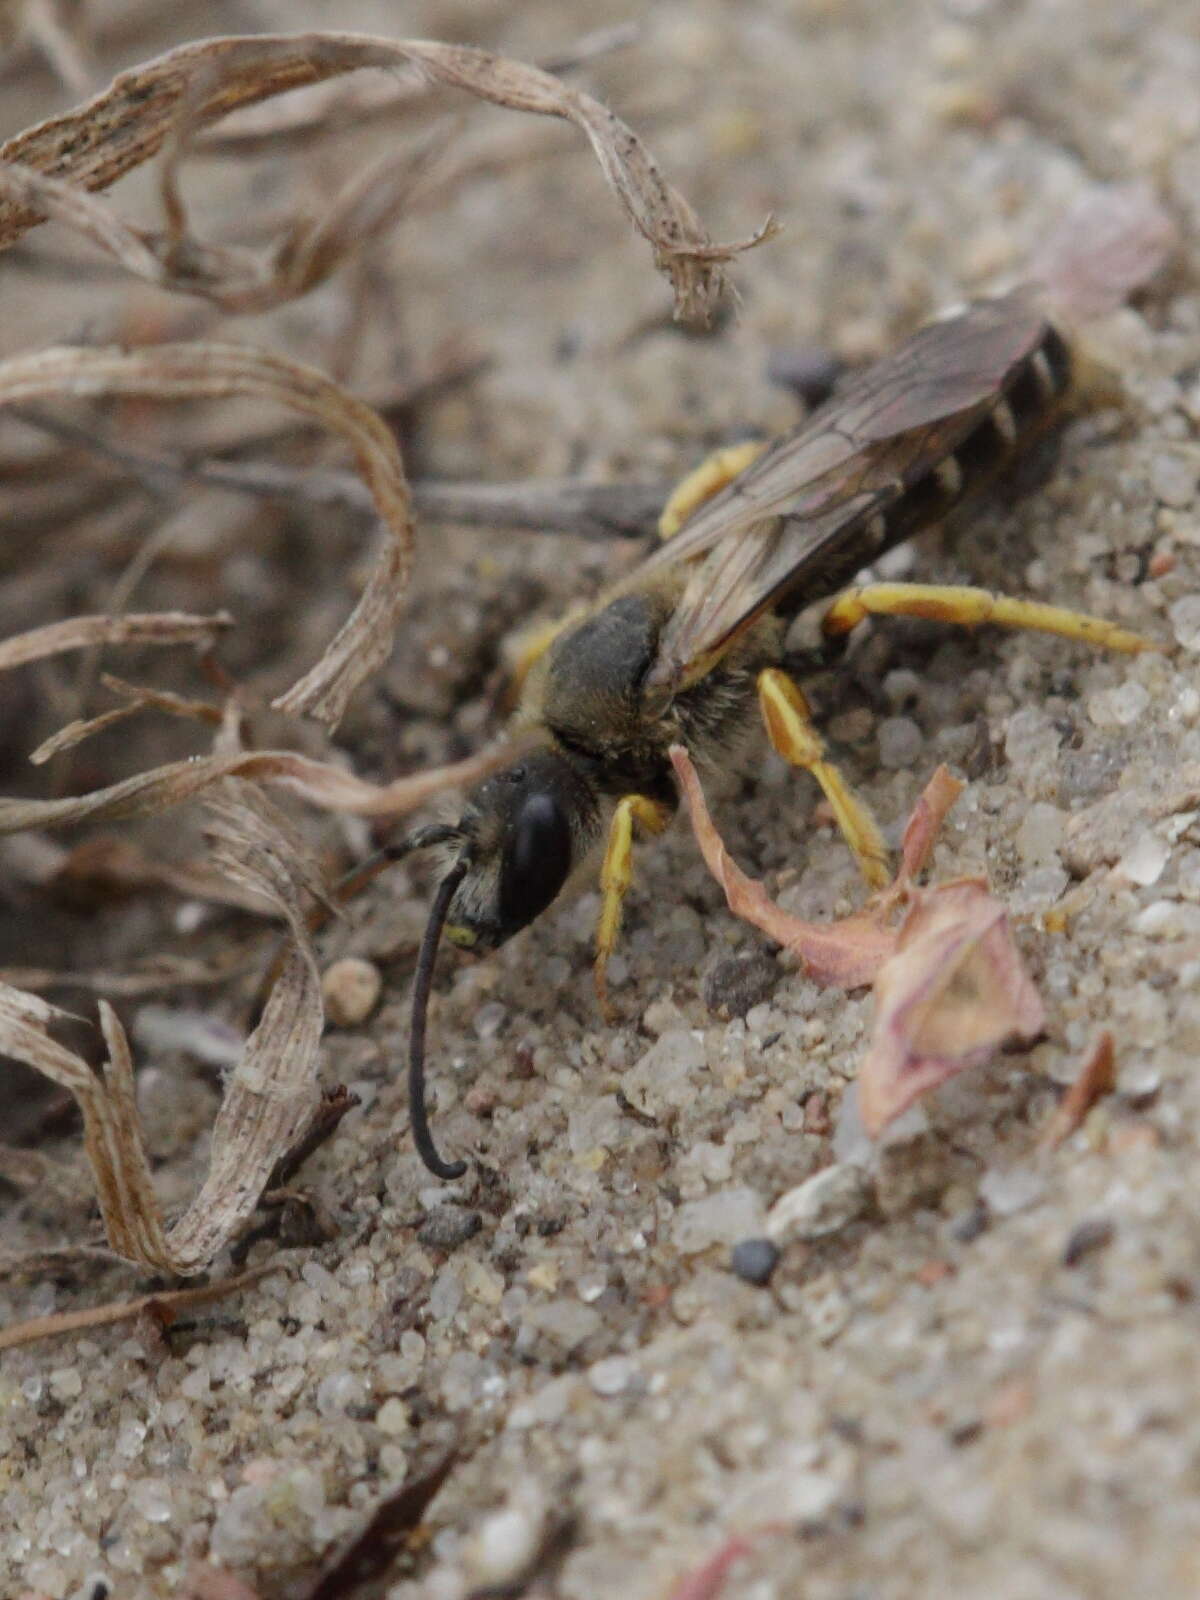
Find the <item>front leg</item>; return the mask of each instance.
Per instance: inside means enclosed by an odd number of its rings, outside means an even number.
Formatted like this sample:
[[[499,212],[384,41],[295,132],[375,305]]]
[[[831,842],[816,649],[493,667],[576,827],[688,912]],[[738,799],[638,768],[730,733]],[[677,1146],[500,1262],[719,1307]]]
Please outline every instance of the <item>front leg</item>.
[[[636,793],[622,797],[617,803],[610,823],[606,847],[600,874],[602,904],[597,928],[594,973],[596,990],[601,1009],[607,1019],[612,1016],[607,993],[606,968],[620,929],[623,900],[632,880],[634,823],[650,834],[662,833],[674,813],[667,805]]]

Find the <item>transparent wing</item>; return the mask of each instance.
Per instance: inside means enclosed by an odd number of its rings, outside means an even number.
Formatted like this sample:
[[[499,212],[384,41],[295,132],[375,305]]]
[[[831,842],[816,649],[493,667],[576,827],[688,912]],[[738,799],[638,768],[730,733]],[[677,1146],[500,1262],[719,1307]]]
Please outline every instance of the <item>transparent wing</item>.
[[[1045,318],[1030,293],[1019,290],[1002,298],[977,303],[956,316],[927,326],[893,354],[869,368],[794,433],[780,440],[706,504],[638,570],[635,581],[683,561],[699,563],[663,636],[649,684],[673,690],[698,677],[749,622],[788,593],[811,589],[813,598],[844,580],[873,553],[863,548],[863,529],[958,446],[993,406],[1014,368],[1035,349],[1045,334]]]

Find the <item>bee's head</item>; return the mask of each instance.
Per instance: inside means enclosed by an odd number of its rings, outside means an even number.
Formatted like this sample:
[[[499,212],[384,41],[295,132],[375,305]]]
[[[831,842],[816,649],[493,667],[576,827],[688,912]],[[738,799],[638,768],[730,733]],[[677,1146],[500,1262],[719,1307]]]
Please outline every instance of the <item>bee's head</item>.
[[[420,950],[414,983],[409,1072],[411,1122],[415,1144],[425,1165],[438,1176],[452,1180],[465,1172],[465,1163],[442,1161],[431,1138],[424,1099],[424,1050],[427,1014],[435,958],[442,927],[454,944],[479,952],[492,951],[534,920],[557,897],[575,865],[584,857],[598,829],[598,804],[590,785],[572,763],[552,749],[540,749],[483,782],[470,796],[456,827],[436,827],[414,837],[414,843],[438,844],[445,852],[446,869],[439,883]]]
[[[593,793],[572,764],[553,749],[540,749],[483,782],[469,797],[452,843],[449,862],[466,866],[449,905],[445,926],[447,937],[458,946],[482,953],[494,950],[530,923],[554,901],[595,836],[597,807]]]

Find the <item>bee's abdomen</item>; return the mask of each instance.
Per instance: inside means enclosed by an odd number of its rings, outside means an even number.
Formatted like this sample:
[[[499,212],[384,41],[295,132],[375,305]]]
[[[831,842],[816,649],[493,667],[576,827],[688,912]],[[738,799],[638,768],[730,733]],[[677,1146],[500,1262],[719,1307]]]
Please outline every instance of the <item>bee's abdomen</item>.
[[[1055,419],[1072,383],[1070,352],[1063,338],[1047,323],[1041,341],[1013,369],[1003,389],[975,427],[928,471],[911,483],[889,507],[875,514],[878,520],[870,533],[878,554],[945,517],[954,507],[984,486]]]

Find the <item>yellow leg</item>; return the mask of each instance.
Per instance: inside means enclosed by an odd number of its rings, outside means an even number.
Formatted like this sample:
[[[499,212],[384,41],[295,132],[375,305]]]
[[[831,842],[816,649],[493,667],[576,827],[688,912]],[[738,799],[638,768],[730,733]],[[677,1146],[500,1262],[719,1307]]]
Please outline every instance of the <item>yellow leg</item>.
[[[632,850],[635,822],[649,834],[661,833],[671,820],[672,812],[670,808],[643,795],[632,794],[624,797],[617,803],[609,828],[608,838],[600,875],[602,905],[597,929],[594,974],[597,994],[603,1013],[609,1014],[606,980],[606,965],[615,945],[621,922],[623,900],[632,880]]]
[[[671,537],[701,504],[709,499],[751,464],[766,449],[767,441],[757,440],[722,448],[712,453],[680,481],[668,499],[659,519],[659,535],[665,540]]]
[[[884,583],[846,590],[835,599],[823,617],[822,627],[826,636],[839,636],[849,631],[870,614],[910,616],[970,626],[986,623],[1052,633],[1104,648],[1133,654],[1153,647],[1147,641],[1109,621],[1038,602],[1023,600],[974,587]]]
[[[826,759],[825,746],[813,725],[805,696],[786,674],[774,667],[761,672],[757,681],[760,706],[772,746],[791,764],[808,770],[820,785],[832,809],[839,828],[855,856],[863,876],[872,889],[881,889],[891,880],[888,853],[878,826],[866,805],[853,792],[837,768]]]

